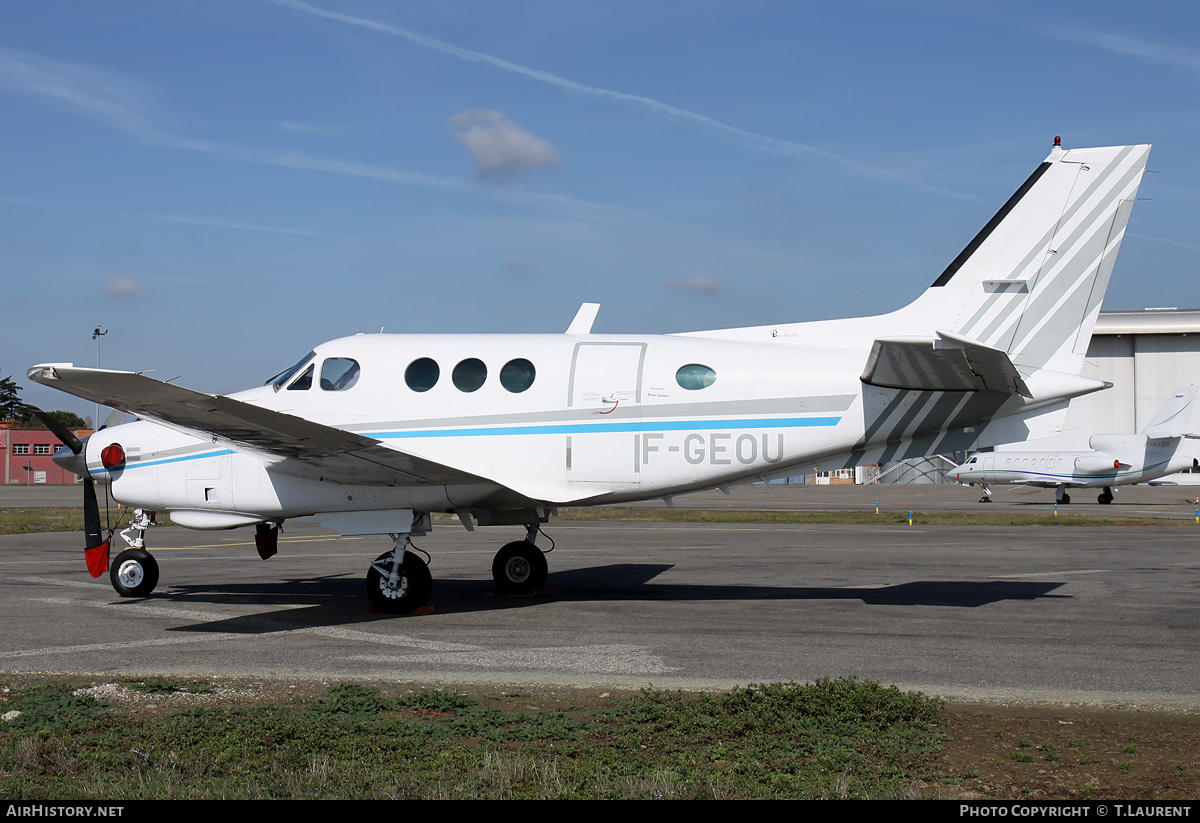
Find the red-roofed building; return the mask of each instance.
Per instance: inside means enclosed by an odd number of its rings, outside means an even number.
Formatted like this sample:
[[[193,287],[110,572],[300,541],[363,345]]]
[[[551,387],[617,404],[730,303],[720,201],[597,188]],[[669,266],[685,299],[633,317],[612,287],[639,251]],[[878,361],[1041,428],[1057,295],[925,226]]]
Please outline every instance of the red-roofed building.
[[[0,451],[3,455],[1,470],[4,484],[72,484],[79,481],[76,475],[56,465],[52,460],[53,453],[63,444],[50,430],[38,428],[18,428],[10,423],[0,423]],[[91,429],[75,430],[76,435],[81,438],[91,433]]]

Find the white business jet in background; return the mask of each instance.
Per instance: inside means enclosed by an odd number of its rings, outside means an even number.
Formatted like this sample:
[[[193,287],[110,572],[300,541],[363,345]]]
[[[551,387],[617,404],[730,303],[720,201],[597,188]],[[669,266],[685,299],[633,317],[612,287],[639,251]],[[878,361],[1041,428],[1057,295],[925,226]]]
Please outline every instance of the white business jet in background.
[[[1049,156],[926,291],[901,310],[880,316],[663,335],[603,335],[590,333],[597,306],[585,303],[564,335],[363,334],[323,343],[262,386],[223,397],[200,393],[134,373],[46,363],[28,369],[30,379],[141,418],[68,443],[55,459],[85,479],[86,554],[95,577],[106,571],[121,596],[146,596],[158,581],[158,566],[143,540],[155,512],[168,511],[174,523],[199,530],[254,526],[261,556],[276,552],[279,525],[291,518],[311,518],[344,534],[389,534],[395,547],[370,564],[367,593],[379,611],[409,612],[428,601],[431,574],[408,540],[430,529],[430,512],[453,512],[467,529],[488,525],[525,527],[525,537],[502,546],[491,565],[496,587],[503,592],[531,592],[544,585],[548,565],[537,543],[541,527],[560,506],[604,505],[673,495],[797,473],[941,453],[1049,435],[1060,424],[1070,399],[1105,387],[1079,374],[1151,146],[1147,145],[1064,150],[1057,139]],[[135,509],[123,551],[110,563],[92,480],[106,476],[114,499]]]
[[[953,480],[966,484],[981,484],[983,496],[979,502],[992,502],[990,484],[1016,484],[1056,489],[1056,501],[1067,505],[1072,500],[1067,489],[1077,487],[1102,488],[1097,501],[1102,504],[1112,503],[1114,487],[1150,481],[1175,473],[1200,466],[1200,445],[1190,442],[1200,436],[1192,422],[1196,386],[1180,387],[1140,434],[1096,434],[1089,439],[1090,451],[995,452],[975,455],[946,474]]]

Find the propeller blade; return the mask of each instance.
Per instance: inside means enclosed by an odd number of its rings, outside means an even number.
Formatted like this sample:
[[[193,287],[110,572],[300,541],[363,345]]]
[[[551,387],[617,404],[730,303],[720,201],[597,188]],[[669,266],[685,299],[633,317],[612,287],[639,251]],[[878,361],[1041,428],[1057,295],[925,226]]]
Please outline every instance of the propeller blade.
[[[109,564],[109,542],[103,539],[102,528],[94,482],[89,476],[83,479],[84,491],[85,560],[92,577],[99,577],[107,572]]]
[[[75,454],[80,454],[83,449],[83,442],[72,432],[43,410],[29,404],[23,404],[26,409],[41,421],[46,428],[50,431]]]

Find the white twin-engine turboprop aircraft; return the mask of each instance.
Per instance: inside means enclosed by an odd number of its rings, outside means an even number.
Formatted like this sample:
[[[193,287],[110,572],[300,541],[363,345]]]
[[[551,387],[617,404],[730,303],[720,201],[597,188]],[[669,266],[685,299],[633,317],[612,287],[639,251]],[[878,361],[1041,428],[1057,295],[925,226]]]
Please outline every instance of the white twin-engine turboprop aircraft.
[[[408,612],[428,601],[431,574],[408,540],[430,528],[430,512],[454,512],[468,530],[477,525],[525,526],[525,537],[498,550],[491,572],[503,592],[530,592],[543,586],[548,565],[535,540],[556,506],[597,505],[663,497],[820,468],[837,468],[960,450],[1048,435],[1060,422],[1070,399],[1105,387],[1078,375],[1148,157],[1149,145],[1063,150],[1057,141],[1049,156],[926,291],[908,306],[881,316],[649,336],[591,334],[597,305],[585,303],[564,335],[358,335],[323,343],[263,386],[223,397],[204,394],[131,373],[45,363],[29,369],[29,379],[142,418],[67,444],[56,459],[85,478],[86,531],[93,575],[106,570],[120,595],[145,596],[157,584],[157,565],[142,543],[154,511],[167,511],[176,524],[206,530],[256,525],[260,555],[274,554],[280,523],[308,516],[345,534],[390,534],[396,543],[367,570],[368,597],[381,612]],[[91,479],[108,476],[114,499],[136,509],[123,550],[109,566]]]
[[[1096,434],[1089,439],[1090,451],[993,452],[975,455],[946,474],[957,482],[981,485],[983,494],[980,502],[992,502],[990,484],[1016,484],[1055,489],[1057,502],[1067,505],[1072,500],[1066,490],[1071,487],[1099,487],[1098,503],[1109,504],[1114,499],[1113,487],[1145,482],[1199,466],[1200,448],[1191,442],[1200,437],[1192,422],[1196,386],[1190,385],[1179,388],[1140,434]]]

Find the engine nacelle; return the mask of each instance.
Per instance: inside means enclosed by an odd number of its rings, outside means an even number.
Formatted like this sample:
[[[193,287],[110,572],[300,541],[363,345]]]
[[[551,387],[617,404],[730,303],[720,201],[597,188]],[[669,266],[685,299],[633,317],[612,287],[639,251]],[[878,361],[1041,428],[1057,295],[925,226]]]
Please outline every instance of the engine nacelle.
[[[1120,468],[1122,464],[1121,460],[1110,455],[1097,453],[1098,454],[1084,455],[1076,458],[1074,467],[1077,472],[1092,474],[1100,474],[1114,471]]]

